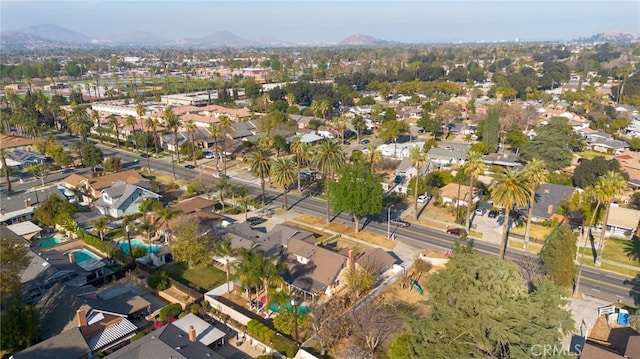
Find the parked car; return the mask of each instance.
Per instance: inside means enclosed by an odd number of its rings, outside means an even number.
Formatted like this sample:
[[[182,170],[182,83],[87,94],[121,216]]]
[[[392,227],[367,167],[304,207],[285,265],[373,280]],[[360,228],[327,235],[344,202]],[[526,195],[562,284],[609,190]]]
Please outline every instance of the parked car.
[[[495,210],[491,210],[490,212],[489,210],[488,217],[493,219],[498,217],[500,213],[499,211]]]
[[[140,153],[140,157],[144,158],[148,158],[150,156],[146,153],[142,153],[141,155]]]
[[[402,220],[398,218],[394,219],[391,219],[390,222],[391,224],[396,225],[400,227],[405,227],[405,228],[410,226],[410,223]]]
[[[431,197],[426,195],[421,195],[417,198],[417,202],[421,204],[426,203],[431,199]]]
[[[475,214],[478,216],[483,216],[485,212],[485,209],[481,208],[477,208],[475,211]]]
[[[185,168],[190,169],[195,169],[195,166],[191,164],[188,164],[184,166]]]
[[[453,235],[458,236],[460,236],[467,233],[466,232],[464,229],[460,228],[449,228],[451,229],[447,229],[447,233]]]
[[[214,152],[205,152],[204,155],[206,159],[211,159],[216,158],[216,153]]]
[[[349,141],[344,141],[344,145],[351,145],[351,142]]]
[[[252,227],[258,225],[259,225],[266,222],[267,220],[267,219],[260,217],[250,217],[246,219],[248,220],[247,221]]]
[[[370,142],[370,140],[368,139],[362,139],[360,142],[360,144],[369,144]]]

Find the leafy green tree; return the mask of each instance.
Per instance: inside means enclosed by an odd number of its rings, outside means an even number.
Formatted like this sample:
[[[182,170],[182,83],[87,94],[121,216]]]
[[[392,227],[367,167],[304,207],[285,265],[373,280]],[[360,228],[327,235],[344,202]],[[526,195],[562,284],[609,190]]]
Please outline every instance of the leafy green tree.
[[[41,181],[41,185],[44,186],[45,184],[45,180],[47,176],[49,173],[49,169],[47,164],[45,163],[38,163],[24,168],[24,171],[32,174]]]
[[[572,330],[574,325],[570,312],[565,309],[566,303],[563,292],[545,279],[535,281],[532,292],[520,275],[518,266],[511,261],[496,261],[492,258],[469,251],[456,251],[445,269],[427,277],[425,288],[430,295],[429,304],[432,314],[426,318],[411,313],[403,315],[407,334],[411,340],[404,340],[408,345],[405,358],[461,358],[466,357],[521,358],[530,357],[532,345],[541,343],[560,344],[562,336]]]
[[[493,107],[488,110],[486,119],[485,119],[483,128],[482,137],[482,143],[486,144],[490,152],[495,152],[498,144],[499,129],[499,108]]]
[[[621,170],[619,161],[615,159],[608,160],[603,156],[597,156],[592,159],[583,158],[574,171],[573,180],[575,185],[581,188],[585,188],[593,185],[597,182],[598,178],[610,171],[614,171],[622,174],[626,179],[629,176]]]
[[[150,287],[157,291],[162,291],[168,288],[169,283],[169,279],[168,275],[165,270],[156,270],[148,279],[148,283]]]
[[[81,149],[83,164],[92,168],[94,172],[97,165],[101,164],[103,161],[103,155],[102,151],[98,148],[96,146],[93,142],[84,142]]]
[[[572,158],[572,154],[571,150],[575,148],[581,148],[584,144],[582,139],[578,135],[574,133],[566,118],[562,117],[555,117],[550,120],[548,125],[538,126],[536,130],[538,134],[535,138],[524,145],[521,149],[521,158],[526,161],[536,158],[542,160],[546,163],[549,170],[553,171],[570,165]]]
[[[514,148],[520,148],[526,144],[529,140],[529,139],[522,130],[517,126],[511,126],[507,131],[505,137],[505,142]]]
[[[371,289],[373,286],[375,278],[371,272],[365,267],[356,266],[352,268],[348,268],[345,274],[345,284],[350,293],[357,300],[364,293]]]
[[[193,217],[182,217],[178,223],[173,227],[173,239],[172,243],[175,259],[188,264],[191,268],[210,259],[210,252],[209,239],[204,233],[205,231],[202,227],[199,220]]]
[[[567,287],[572,284],[577,272],[577,268],[574,261],[576,256],[577,249],[576,244],[577,240],[569,225],[563,222],[556,228],[546,240],[540,254],[540,258],[548,276],[551,281],[560,287]]]
[[[329,186],[329,191],[333,200],[331,204],[332,208],[335,212],[346,211],[351,212],[354,217],[356,234],[359,230],[359,218],[368,215],[378,213],[382,208],[382,198],[383,190],[379,178],[367,170],[364,166],[352,165],[348,165],[341,170],[339,180]]]
[[[519,208],[524,207],[529,199],[531,190],[528,185],[521,172],[517,172],[510,168],[505,168],[502,172],[497,174],[489,189],[491,193],[491,197],[494,202],[504,208],[505,212],[500,250],[500,258],[504,260],[506,251],[508,244],[508,234],[510,218],[510,213],[514,206]]]
[[[13,239],[6,237],[0,232],[0,263],[3,263],[0,267],[0,299],[3,303],[10,298],[12,294],[19,293],[21,281],[20,276],[22,271],[28,267],[31,259],[28,255],[29,249],[25,244]]]
[[[296,321],[295,314],[291,311],[286,310],[280,313],[274,317],[273,322],[274,327],[280,332],[288,335],[292,335],[295,329]],[[298,330],[302,330],[306,329],[309,325],[309,319],[307,315],[302,315],[298,312],[297,318],[297,322]]]
[[[115,156],[111,156],[107,158],[106,158],[104,162],[104,168],[105,172],[109,172],[114,173],[119,171],[121,163],[120,157]]]
[[[391,141],[396,142],[397,138],[409,132],[409,127],[405,121],[390,120],[381,124],[378,130],[378,136],[381,140],[386,141]]]
[[[0,344],[4,352],[14,352],[25,348],[35,343],[38,337],[40,330],[40,321],[39,314],[34,305],[24,305],[17,295],[9,302],[8,306],[4,308],[0,318]]]
[[[57,224],[62,225],[67,221],[73,221],[73,216],[77,211],[76,206],[68,201],[56,195],[51,195],[39,206],[34,209],[34,220],[41,225],[53,227]]]

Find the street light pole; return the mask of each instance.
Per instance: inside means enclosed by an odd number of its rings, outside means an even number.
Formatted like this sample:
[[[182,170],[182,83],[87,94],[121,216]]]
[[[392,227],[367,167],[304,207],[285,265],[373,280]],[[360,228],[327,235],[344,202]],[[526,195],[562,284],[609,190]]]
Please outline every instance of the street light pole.
[[[394,205],[392,204],[388,206],[388,222],[387,235],[387,239],[390,239],[390,217],[391,209]]]

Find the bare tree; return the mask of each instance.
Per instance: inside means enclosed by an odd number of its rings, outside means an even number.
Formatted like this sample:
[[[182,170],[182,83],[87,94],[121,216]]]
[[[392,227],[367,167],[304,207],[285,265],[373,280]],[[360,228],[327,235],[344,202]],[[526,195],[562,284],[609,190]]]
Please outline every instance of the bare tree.
[[[392,306],[387,306],[383,304],[375,302],[370,302],[368,304],[350,312],[349,317],[352,328],[351,334],[348,338],[350,344],[360,347],[364,353],[369,353],[371,357],[384,341],[397,334],[402,325],[402,321]]]
[[[321,354],[324,355],[333,348],[336,343],[349,334],[350,328],[350,322],[342,314],[346,307],[346,302],[344,297],[334,297],[327,302],[322,304],[317,304],[312,307],[310,319],[310,326],[315,334],[314,339],[316,339],[320,347]]]
[[[207,197],[207,198],[212,199],[213,195],[216,190],[217,182],[210,176],[205,175],[201,174],[195,177],[194,177],[191,183],[195,190],[200,193],[204,193]]]

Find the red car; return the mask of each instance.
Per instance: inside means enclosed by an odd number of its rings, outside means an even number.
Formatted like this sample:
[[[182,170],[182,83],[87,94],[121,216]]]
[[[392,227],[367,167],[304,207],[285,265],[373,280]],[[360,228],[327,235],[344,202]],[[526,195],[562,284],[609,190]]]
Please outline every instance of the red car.
[[[466,232],[464,229],[460,228],[449,228],[451,229],[447,229],[447,233],[453,235],[457,236],[461,236],[463,233],[467,233]]]

